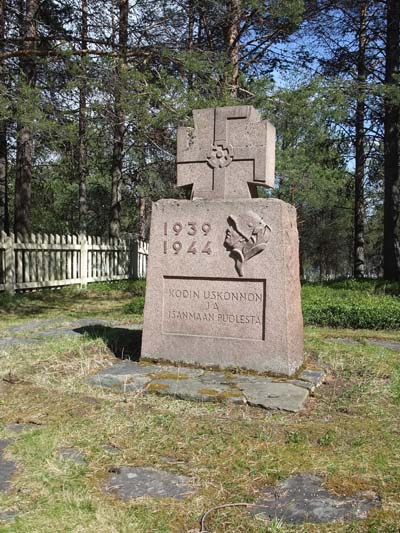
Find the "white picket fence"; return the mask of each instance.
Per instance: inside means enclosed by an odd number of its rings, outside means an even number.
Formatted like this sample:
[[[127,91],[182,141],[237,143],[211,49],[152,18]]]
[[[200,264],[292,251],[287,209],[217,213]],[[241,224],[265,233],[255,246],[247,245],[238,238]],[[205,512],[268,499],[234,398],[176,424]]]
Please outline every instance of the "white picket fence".
[[[148,252],[148,243],[127,238],[121,239],[106,239],[99,237],[80,235],[57,235],[31,234],[26,237],[10,235],[0,232],[0,291],[13,292],[21,290],[77,284],[85,286],[90,282],[142,278],[146,276]]]

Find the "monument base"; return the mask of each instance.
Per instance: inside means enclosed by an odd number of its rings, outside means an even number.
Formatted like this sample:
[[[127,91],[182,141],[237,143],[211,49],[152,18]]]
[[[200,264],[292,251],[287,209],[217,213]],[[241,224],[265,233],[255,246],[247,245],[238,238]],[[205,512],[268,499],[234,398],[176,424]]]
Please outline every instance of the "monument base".
[[[298,239],[295,208],[276,198],[226,201],[209,201],[161,200],[153,205],[142,349],[142,356],[196,365],[241,368],[291,376],[303,363],[303,325],[301,309],[298,252]]]

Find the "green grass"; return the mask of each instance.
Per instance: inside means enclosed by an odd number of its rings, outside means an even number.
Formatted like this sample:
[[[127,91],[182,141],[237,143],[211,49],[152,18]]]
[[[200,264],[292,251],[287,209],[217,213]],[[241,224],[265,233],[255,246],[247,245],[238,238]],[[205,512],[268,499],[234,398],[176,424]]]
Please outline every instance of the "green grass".
[[[369,280],[362,281],[350,280],[346,281],[304,284],[302,288],[302,296],[303,314],[305,323],[311,325],[360,329],[400,329],[400,300],[398,296],[400,289],[400,283],[388,283]]]
[[[328,380],[309,401],[305,410],[299,414],[275,413],[245,406],[188,402],[155,395],[142,396],[132,393],[123,394],[91,387],[85,383],[85,379],[116,360],[105,339],[88,336],[51,338],[40,344],[0,348],[0,438],[10,437],[4,426],[17,421],[37,424],[33,430],[17,434],[6,454],[17,461],[19,469],[10,494],[0,494],[0,511],[17,510],[20,516],[13,522],[0,525],[0,532],[100,532],[104,533],[197,532],[200,514],[216,505],[255,500],[260,489],[295,473],[310,472],[324,477],[327,487],[340,494],[350,495],[361,491],[375,491],[382,499],[382,509],[373,512],[367,520],[345,524],[287,526],[278,521],[262,522],[239,507],[213,512],[206,524],[209,531],[215,533],[325,533],[330,532],[397,533],[400,520],[400,458],[399,453],[400,353],[363,342],[370,336],[400,341],[400,332],[324,328],[312,326],[305,329],[306,366],[329,365]],[[140,315],[127,315],[126,306],[140,296],[120,287],[104,290],[99,287],[84,292],[52,291],[43,296],[38,293],[14,298],[0,306],[0,315],[10,325],[36,317],[110,316],[126,322],[140,319]],[[125,503],[103,492],[103,487],[110,470],[119,465],[152,466],[191,477],[197,488],[196,493],[183,501],[143,499]],[[86,465],[78,466],[59,459],[59,448],[74,447],[87,455]],[[352,337],[360,341],[355,346],[342,343],[340,337]],[[104,448],[111,445],[120,449],[119,455],[112,455]],[[320,290],[336,290],[328,286]]]
[[[75,286],[52,290],[48,289],[33,292],[21,293],[12,296],[5,294],[0,294],[0,324],[4,326],[19,321],[46,318],[80,318],[96,316],[106,316],[111,319],[139,321],[142,312],[139,304],[137,313],[126,306],[135,305],[136,301],[143,302],[146,281],[140,280],[123,281],[98,283],[89,284],[87,288],[83,289]]]

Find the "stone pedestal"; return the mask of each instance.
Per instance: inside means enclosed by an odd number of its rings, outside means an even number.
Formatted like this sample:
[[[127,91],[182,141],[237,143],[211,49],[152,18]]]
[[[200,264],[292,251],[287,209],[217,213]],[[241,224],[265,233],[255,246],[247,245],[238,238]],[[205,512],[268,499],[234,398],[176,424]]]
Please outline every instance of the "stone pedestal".
[[[153,205],[142,349],[143,357],[207,366],[241,368],[286,375],[292,375],[303,363],[303,327],[300,296],[298,240],[295,208],[278,199],[245,199],[241,200],[161,200]]]

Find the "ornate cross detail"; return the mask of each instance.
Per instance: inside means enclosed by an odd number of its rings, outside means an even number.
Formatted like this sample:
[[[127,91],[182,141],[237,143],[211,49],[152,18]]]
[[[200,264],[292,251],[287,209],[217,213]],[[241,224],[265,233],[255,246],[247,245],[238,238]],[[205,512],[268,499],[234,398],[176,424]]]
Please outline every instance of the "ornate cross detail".
[[[275,129],[269,122],[260,120],[259,114],[251,105],[197,110],[193,110],[194,128],[179,127],[177,137],[177,182],[179,186],[192,185],[192,199],[232,199],[257,197],[256,185],[273,186],[275,167]]]

